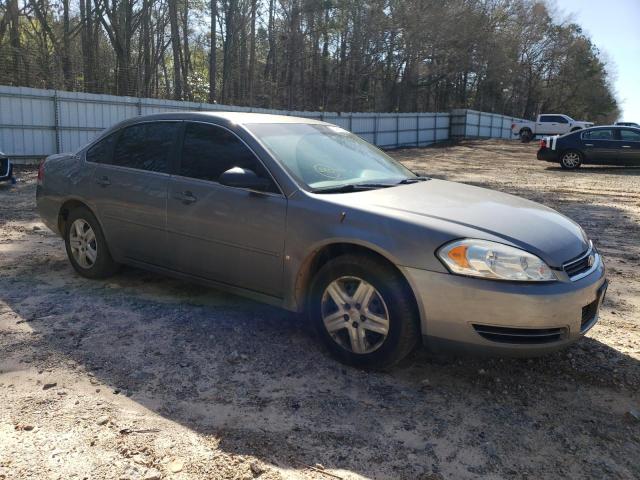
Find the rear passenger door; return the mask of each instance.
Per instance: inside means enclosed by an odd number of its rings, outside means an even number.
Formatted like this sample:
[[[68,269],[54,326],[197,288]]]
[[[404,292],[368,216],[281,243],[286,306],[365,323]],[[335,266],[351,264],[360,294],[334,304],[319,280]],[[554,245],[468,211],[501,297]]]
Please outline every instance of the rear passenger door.
[[[582,132],[581,137],[585,158],[590,162],[606,164],[614,162],[619,156],[619,150],[617,147],[618,142],[615,139],[613,129],[607,128],[592,129]]]
[[[157,265],[164,265],[167,253],[166,222],[167,193],[171,160],[175,152],[180,122],[148,122],[126,127],[112,136],[108,152],[99,152],[93,148],[87,152],[87,161],[97,163],[94,173],[94,196],[97,213],[103,227],[112,255],[121,260],[135,260]]]
[[[282,275],[287,201],[260,160],[238,136],[225,128],[207,123],[185,122],[183,143],[177,175],[172,176],[169,186],[167,228],[173,268],[183,272],[276,297],[282,297]],[[217,181],[221,174],[234,166],[253,170],[258,176],[271,180],[270,187],[260,192],[222,185]]]
[[[640,165],[640,129],[636,130],[632,129],[619,129],[619,133],[620,155],[626,164],[635,165]]]

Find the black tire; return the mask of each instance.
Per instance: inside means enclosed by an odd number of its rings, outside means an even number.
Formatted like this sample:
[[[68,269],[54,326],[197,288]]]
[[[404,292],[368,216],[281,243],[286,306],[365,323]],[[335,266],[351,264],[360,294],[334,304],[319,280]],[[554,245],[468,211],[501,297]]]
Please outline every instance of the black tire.
[[[307,301],[307,313],[316,333],[333,356],[345,364],[371,369],[387,369],[396,364],[408,355],[416,346],[420,337],[419,317],[412,292],[402,275],[391,266],[372,256],[360,254],[344,254],[329,261],[318,272],[312,282]],[[335,280],[342,277],[357,277],[366,281],[377,290],[387,307],[389,322],[388,334],[379,347],[370,353],[355,353],[338,344],[326,328],[322,316],[322,297],[327,287]]]
[[[573,170],[578,168],[582,165],[583,157],[582,152],[575,150],[567,150],[562,153],[560,160],[560,164],[561,168],[568,170]]]
[[[522,143],[528,143],[533,139],[533,135],[531,130],[527,128],[526,129],[522,129],[520,132],[520,138]]]
[[[66,251],[71,264],[76,271],[81,275],[87,278],[94,279],[101,279],[110,277],[118,271],[120,265],[113,260],[109,251],[105,238],[98,221],[90,210],[85,207],[78,207],[69,212],[66,222],[64,236]],[[95,240],[97,255],[95,261],[90,267],[84,267],[78,263],[72,252],[70,239],[71,229],[75,221],[80,219],[89,224],[95,235]]]

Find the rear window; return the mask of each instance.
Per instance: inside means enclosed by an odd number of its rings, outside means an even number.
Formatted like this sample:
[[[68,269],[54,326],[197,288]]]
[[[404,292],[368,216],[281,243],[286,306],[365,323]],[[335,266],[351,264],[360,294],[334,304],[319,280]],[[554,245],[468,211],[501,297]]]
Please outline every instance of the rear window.
[[[620,130],[620,134],[621,140],[626,141],[640,142],[640,131],[628,130],[624,129],[626,130]]]
[[[583,132],[582,137],[583,139],[592,140],[610,140],[614,138],[613,130],[608,129],[600,129],[596,130],[592,130]]]
[[[168,173],[170,155],[175,143],[177,132],[180,124],[176,122],[157,122],[138,124],[125,128],[120,134],[114,150],[112,165],[121,166],[148,171]]]

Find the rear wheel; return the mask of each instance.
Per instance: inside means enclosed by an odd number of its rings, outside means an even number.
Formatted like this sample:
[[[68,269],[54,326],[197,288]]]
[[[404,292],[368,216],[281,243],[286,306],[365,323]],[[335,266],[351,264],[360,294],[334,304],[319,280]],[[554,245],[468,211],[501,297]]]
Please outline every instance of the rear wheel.
[[[119,266],[112,258],[108,249],[107,244],[99,224],[90,210],[85,207],[78,207],[70,212],[66,221],[65,236],[65,244],[68,257],[75,270],[84,277],[95,279],[108,277],[112,275],[118,270]]]
[[[347,254],[334,258],[324,265],[313,280],[307,306],[310,319],[318,335],[332,354],[342,362],[356,366],[370,368],[388,368],[405,358],[417,344],[419,337],[419,321],[413,297],[401,275],[392,267],[373,257]]]
[[[582,154],[577,151],[565,151],[562,155],[560,162],[561,168],[570,170],[575,169],[580,167],[582,163]]]
[[[533,138],[533,134],[531,130],[527,128],[520,130],[520,138],[523,143],[527,143],[531,141]]]

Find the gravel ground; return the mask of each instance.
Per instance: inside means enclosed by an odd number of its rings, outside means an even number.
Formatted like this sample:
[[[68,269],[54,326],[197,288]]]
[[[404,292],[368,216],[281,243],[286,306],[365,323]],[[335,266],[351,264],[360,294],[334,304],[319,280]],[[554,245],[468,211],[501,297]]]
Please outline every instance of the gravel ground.
[[[443,479],[640,478],[640,272],[640,169],[587,167],[572,173],[535,160],[535,145],[480,140],[447,147],[397,151],[392,154],[413,169],[432,176],[485,186],[527,197],[557,209],[581,223],[604,254],[611,282],[600,320],[585,339],[561,352],[537,359],[434,358],[421,349],[390,373],[368,373],[339,365],[327,356],[297,316],[213,290],[128,268],[108,281],[90,281],[75,275],[66,258],[62,240],[44,228],[35,211],[35,171],[19,169],[17,186],[0,186],[0,479],[253,479]]]

